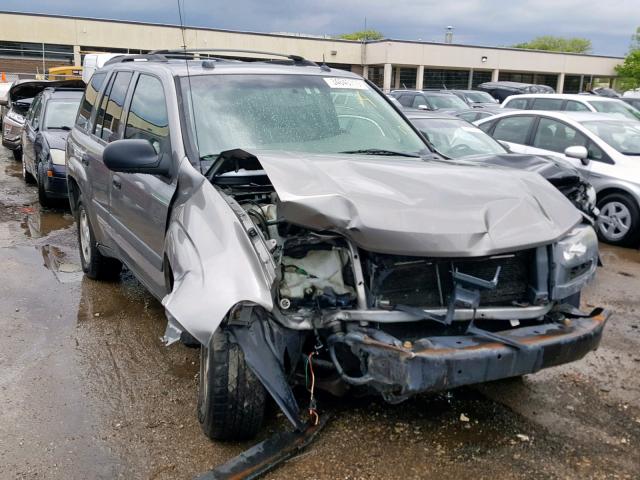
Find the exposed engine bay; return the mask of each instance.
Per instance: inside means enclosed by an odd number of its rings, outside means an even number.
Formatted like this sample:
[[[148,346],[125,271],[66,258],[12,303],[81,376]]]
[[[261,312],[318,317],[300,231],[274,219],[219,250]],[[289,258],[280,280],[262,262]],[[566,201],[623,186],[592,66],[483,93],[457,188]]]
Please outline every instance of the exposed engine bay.
[[[593,275],[597,264],[597,241],[591,226],[577,226],[559,242],[507,252],[469,257],[405,255],[366,249],[337,230],[309,228],[284,217],[282,200],[258,157],[241,150],[224,152],[206,175],[240,220],[256,250],[256,256],[276,268],[272,288],[273,308],[257,316],[265,320],[259,329],[250,324],[251,312],[262,307],[249,303],[236,305],[225,324],[244,350],[246,359],[290,420],[299,428],[298,406],[289,385],[308,385],[310,368],[314,373],[314,385],[340,395],[353,388],[376,391],[390,402],[399,402],[418,392],[441,389],[527,373],[583,356],[598,343],[607,316],[598,310],[586,315],[564,300],[576,294]],[[560,356],[548,354],[549,337],[569,344]],[[316,411],[312,388],[309,411]]]

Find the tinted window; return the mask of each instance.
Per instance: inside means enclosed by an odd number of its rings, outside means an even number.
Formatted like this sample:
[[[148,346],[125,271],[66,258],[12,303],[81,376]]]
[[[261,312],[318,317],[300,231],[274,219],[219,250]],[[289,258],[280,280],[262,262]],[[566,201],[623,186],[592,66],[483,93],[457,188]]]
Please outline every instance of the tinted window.
[[[34,113],[40,101],[41,96],[38,96],[32,103],[25,117],[26,121],[31,122],[34,117]]]
[[[532,109],[537,110],[545,110],[554,111],[561,110],[563,102],[563,99],[545,98],[535,98],[532,104]]]
[[[541,118],[534,138],[532,146],[534,147],[561,153],[567,148],[571,146],[586,146],[586,137],[568,125],[553,119]]]
[[[488,133],[491,129],[494,124],[494,122],[487,122],[478,126],[478,128],[479,128],[486,133]]]
[[[528,99],[524,98],[515,98],[517,99],[512,99],[504,105],[505,108],[522,109],[527,109],[527,105]]]
[[[106,73],[95,73],[86,88],[84,96],[83,96],[76,121],[76,125],[80,128],[85,129],[89,121],[93,107],[96,101],[98,93],[106,76]]]
[[[31,109],[31,115],[30,122],[34,129],[38,128],[40,123],[40,116],[42,108],[42,97],[39,95],[36,99]]]
[[[157,78],[146,75],[140,75],[135,88],[126,124],[124,138],[129,139],[147,139],[152,143],[157,152],[170,152],[168,117],[165,96],[161,82]]]
[[[587,106],[580,102],[572,100],[568,100],[566,104],[565,110],[570,111],[589,111],[589,109]]]
[[[410,107],[412,103],[413,97],[412,95],[404,94],[406,95],[401,95],[398,99],[398,100],[401,104],[402,105],[406,107]]]
[[[493,135],[495,139],[520,144],[526,144],[527,137],[534,119],[534,117],[526,116],[515,116],[498,120]]]
[[[413,102],[411,106],[414,108],[418,108],[419,106],[424,105],[430,108],[431,108],[425,97],[421,95],[417,95],[413,98]]]
[[[106,98],[106,108],[103,112],[101,104],[101,111],[102,117],[99,122],[100,124],[96,126],[95,134],[106,141],[111,141],[117,138],[118,129],[120,125],[123,107],[128,87],[133,74],[132,72],[118,72],[110,89],[109,96],[104,98],[102,104],[105,104]]]
[[[107,104],[110,91],[113,85],[114,76],[111,77],[102,97],[99,105],[95,119],[94,128],[93,132],[98,136],[100,136],[101,131]]]

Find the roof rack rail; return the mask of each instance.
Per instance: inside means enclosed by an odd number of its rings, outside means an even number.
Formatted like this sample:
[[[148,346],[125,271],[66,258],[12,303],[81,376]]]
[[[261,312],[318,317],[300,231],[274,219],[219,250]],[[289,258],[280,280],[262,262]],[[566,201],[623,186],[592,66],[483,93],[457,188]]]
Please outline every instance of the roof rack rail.
[[[215,53],[245,53],[279,57],[291,60],[295,65],[312,66],[319,66],[318,64],[303,57],[298,55],[252,50],[238,49],[226,49],[204,48],[195,48],[191,49],[178,49],[156,50],[152,51],[147,55],[161,56],[166,59],[168,56],[181,58],[196,53],[206,53],[210,52]]]
[[[156,54],[152,52],[146,54],[125,54],[119,55],[110,59],[104,63],[105,66],[108,65],[119,63],[129,62],[137,60],[142,60],[163,62],[167,62],[168,60],[165,56]]]

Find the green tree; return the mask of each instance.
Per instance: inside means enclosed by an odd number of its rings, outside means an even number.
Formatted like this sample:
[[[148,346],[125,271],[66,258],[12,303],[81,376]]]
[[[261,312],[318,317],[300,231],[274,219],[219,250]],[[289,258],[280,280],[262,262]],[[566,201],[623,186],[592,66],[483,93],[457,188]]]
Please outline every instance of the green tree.
[[[592,49],[592,45],[590,40],[583,38],[573,37],[575,38],[567,38],[548,35],[544,35],[535,38],[531,41],[513,45],[514,48],[530,49],[583,54],[590,53]]]
[[[634,89],[640,87],[640,48],[636,48],[631,50],[622,64],[615,67],[616,72],[619,76],[618,83],[619,88],[623,90]]]
[[[342,34],[338,35],[338,38],[342,39],[359,41],[366,40],[380,40],[384,38],[384,36],[381,32],[374,30],[369,29],[350,33]]]

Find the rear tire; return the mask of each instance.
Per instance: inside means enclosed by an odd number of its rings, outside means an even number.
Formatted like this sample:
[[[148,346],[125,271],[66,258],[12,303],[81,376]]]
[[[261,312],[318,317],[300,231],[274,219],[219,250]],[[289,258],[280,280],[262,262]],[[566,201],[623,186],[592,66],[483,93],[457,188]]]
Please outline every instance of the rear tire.
[[[21,149],[17,149],[12,151],[13,155],[15,161],[21,161],[22,159],[22,151]]]
[[[597,231],[599,238],[603,241],[613,245],[626,246],[637,246],[640,241],[640,209],[634,199],[625,193],[611,193],[599,200],[597,206],[600,211],[597,226]]]
[[[97,246],[92,227],[90,223],[89,216],[84,205],[84,201],[82,196],[80,196],[77,207],[76,220],[78,231],[78,239],[82,268],[85,274],[90,278],[97,280],[114,280],[118,279],[122,268],[122,264],[119,260],[102,255]]]
[[[208,346],[203,344],[201,350],[198,402],[198,418],[204,432],[212,440],[244,440],[253,438],[259,431],[263,422],[266,400],[266,390],[247,364],[240,346],[232,341],[230,332],[221,326],[213,335]]]

